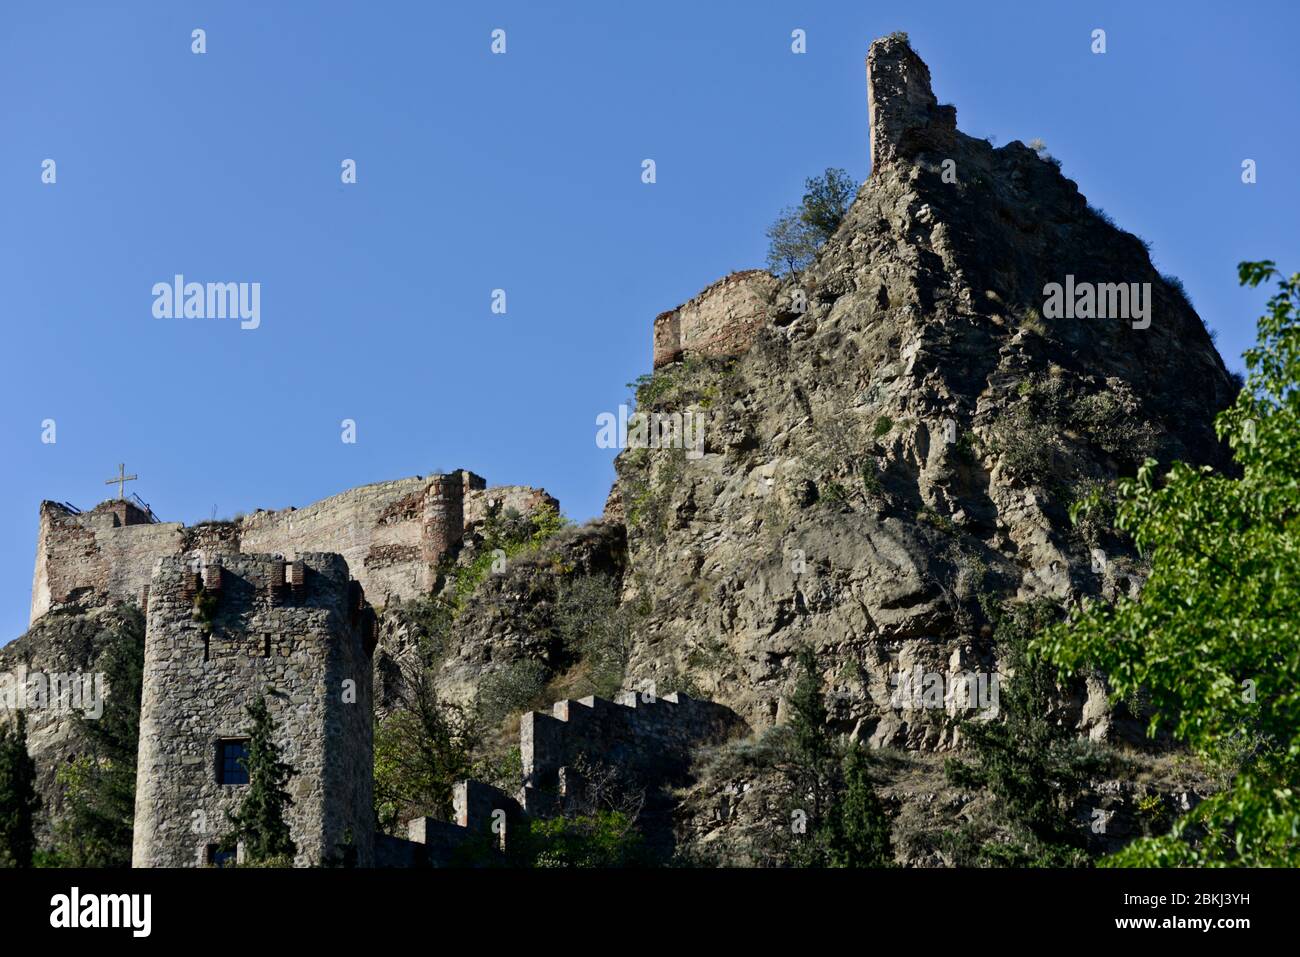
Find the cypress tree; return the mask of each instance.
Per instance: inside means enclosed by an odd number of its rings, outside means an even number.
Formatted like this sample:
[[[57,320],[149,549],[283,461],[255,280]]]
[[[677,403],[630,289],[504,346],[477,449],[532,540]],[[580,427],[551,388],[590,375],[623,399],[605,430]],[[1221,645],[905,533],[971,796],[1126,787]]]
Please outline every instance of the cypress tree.
[[[265,863],[291,862],[296,852],[296,846],[291,837],[285,814],[293,802],[286,785],[296,770],[283,760],[282,749],[274,742],[275,724],[263,697],[246,708],[253,723],[249,740],[247,759],[242,762],[249,773],[249,789],[239,810],[228,815],[233,829],[223,842],[223,849],[228,851],[243,843],[247,862],[252,864]]]
[[[36,772],[35,763],[28,751],[25,713],[18,709],[15,728],[0,729],[0,867],[31,867],[35,847],[34,823],[41,802],[35,790]]]

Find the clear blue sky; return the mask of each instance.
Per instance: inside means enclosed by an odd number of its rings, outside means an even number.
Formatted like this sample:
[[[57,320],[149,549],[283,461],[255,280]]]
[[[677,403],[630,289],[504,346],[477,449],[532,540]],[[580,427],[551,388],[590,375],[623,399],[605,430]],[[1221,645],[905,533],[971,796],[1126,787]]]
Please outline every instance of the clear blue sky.
[[[446,3],[416,2],[5,2],[0,13],[0,260],[6,359],[0,382],[0,643],[25,630],[40,499],[96,505],[119,461],[143,478],[133,486],[168,521],[309,503],[357,484],[465,466],[495,482],[543,485],[579,520],[599,513],[612,478],[612,453],[595,447],[595,416],[628,398],[625,384],[650,368],[651,319],[729,271],[763,264],[765,225],[801,192],[802,179],[831,165],[868,176],[864,56],[871,38],[906,29],[966,132],[1004,142],[1042,137],[1090,201],[1151,242],[1159,269],[1179,275],[1236,369],[1265,296],[1236,289],[1235,262],[1265,256],[1300,270],[1296,4],[863,2]],[[153,319],[151,286],[180,272],[191,280],[261,282],[261,329],[242,332],[234,322]],[[1241,159],[1258,161],[1258,185],[1240,183]],[[507,54],[490,54],[490,31],[507,30]],[[358,184],[340,183],[342,159],[357,160]],[[490,313],[492,289],[507,290],[507,315]],[[43,159],[57,160],[57,185],[39,182]],[[1106,29],[1108,53],[1091,54],[1089,33]],[[792,29],[807,30],[807,54],[790,53]],[[207,54],[190,53],[193,28],[207,30]],[[357,421],[357,444],[340,442],[341,419]],[[657,161],[658,183],[641,183],[642,159]],[[43,419],[57,421],[57,444],[41,444]]]

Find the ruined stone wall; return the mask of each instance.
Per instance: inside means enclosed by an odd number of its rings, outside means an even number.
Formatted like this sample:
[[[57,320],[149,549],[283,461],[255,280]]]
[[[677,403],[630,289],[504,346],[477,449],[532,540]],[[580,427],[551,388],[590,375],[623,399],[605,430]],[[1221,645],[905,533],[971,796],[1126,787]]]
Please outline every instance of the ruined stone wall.
[[[514,485],[488,489],[482,477],[463,470],[444,476],[416,477],[358,487],[300,509],[261,510],[232,522],[205,522],[189,528],[176,523],[151,523],[147,515],[124,501],[107,502],[85,514],[54,502],[42,502],[30,620],[34,622],[53,607],[75,603],[92,606],[126,600],[141,605],[154,565],[163,556],[180,555],[208,560],[220,555],[267,553],[292,558],[299,553],[326,551],[340,554],[375,605],[385,605],[395,596],[406,601],[433,588],[439,562],[461,539],[467,522],[480,522],[494,506],[527,512],[541,504],[559,504],[543,490]]]
[[[194,617],[194,596],[200,581],[184,556],[162,558],[151,582],[145,654],[133,856],[133,866],[200,866],[228,828],[226,813],[239,807],[248,786],[218,784],[217,760],[222,739],[248,737],[247,706],[264,694],[286,759],[297,771],[288,785],[294,802],[288,818],[299,865],[316,865],[337,852],[349,837],[357,849],[359,866],[369,866],[373,852],[371,676],[373,617],[343,558],[334,554],[304,553],[292,565],[266,555],[230,555],[202,572],[203,589],[218,595],[209,627]]]
[[[113,502],[105,502],[91,512],[78,513],[59,503],[48,501],[41,503],[39,529],[30,618],[32,622],[57,605],[81,601],[97,605],[113,600],[140,602],[157,558],[181,551],[184,527],[176,523],[123,524],[123,511]]]
[[[655,369],[690,355],[722,356],[742,353],[748,349],[758,329],[767,321],[769,303],[779,282],[765,270],[748,270],[733,273],[708,287],[689,301],[657,317],[654,324],[653,340],[654,350],[653,364]]]
[[[487,489],[466,492],[463,504],[463,516],[465,532],[471,532],[492,513],[505,513],[511,510],[527,515],[541,507],[549,507],[559,511],[559,502],[543,489],[515,485],[511,486],[497,486]]]
[[[241,522],[241,550],[248,552],[278,553],[288,557],[300,552],[322,550],[341,554],[374,603],[383,605],[391,595],[411,597],[427,588],[427,573],[421,549],[421,517],[428,480],[422,476],[358,487],[303,508],[254,512]]]

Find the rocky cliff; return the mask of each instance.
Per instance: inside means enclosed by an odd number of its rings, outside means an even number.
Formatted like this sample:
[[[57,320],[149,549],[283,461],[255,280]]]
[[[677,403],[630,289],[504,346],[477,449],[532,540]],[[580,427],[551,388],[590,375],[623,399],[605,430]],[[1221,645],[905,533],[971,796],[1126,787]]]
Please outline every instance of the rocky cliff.
[[[1203,325],[1177,284],[1159,276],[1142,241],[1112,224],[1050,160],[1017,141],[998,148],[957,131],[955,109],[934,100],[928,69],[902,36],[873,42],[867,60],[872,171],[841,225],[808,269],[770,284],[765,314],[744,350],[673,353],[638,393],[642,411],[704,415],[705,455],[695,458],[678,449],[632,448],[619,455],[617,498],[628,527],[627,599],[650,607],[629,662],[629,679],[685,675],[695,692],[731,705],[758,728],[780,720],[795,648],[813,645],[833,695],[836,727],[874,745],[943,749],[953,739],[929,713],[890,706],[892,676],[918,668],[944,675],[997,670],[986,613],[992,602],[1046,596],[1066,603],[1137,587],[1142,571],[1101,519],[1075,528],[1066,510],[1090,489],[1104,497],[1146,457],[1218,463],[1222,460],[1210,421],[1237,391]],[[1100,297],[1065,313],[1106,318],[1063,318],[1046,291],[1052,283]],[[1077,717],[1094,735],[1107,733],[1105,697],[1096,685]],[[1118,303],[1120,286],[1148,297]],[[753,283],[746,285],[744,311],[752,314]]]

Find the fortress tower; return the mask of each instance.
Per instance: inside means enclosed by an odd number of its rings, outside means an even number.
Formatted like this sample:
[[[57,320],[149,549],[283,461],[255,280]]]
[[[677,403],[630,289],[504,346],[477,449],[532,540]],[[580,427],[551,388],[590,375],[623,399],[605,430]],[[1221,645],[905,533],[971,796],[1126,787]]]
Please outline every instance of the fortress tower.
[[[375,617],[358,582],[350,580],[346,561],[337,554],[308,553],[289,563],[267,555],[227,555],[199,569],[180,555],[159,560],[150,587],[140,728],[133,867],[198,866],[215,862],[216,848],[229,829],[227,813],[239,807],[248,788],[239,762],[250,731],[247,705],[264,696],[276,726],[277,743],[296,772],[287,785],[294,802],[288,816],[298,866],[318,865],[354,846],[357,866],[370,866],[374,847],[371,655],[375,638]],[[216,596],[215,606],[206,614],[195,599],[201,593]]]

